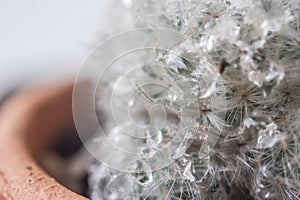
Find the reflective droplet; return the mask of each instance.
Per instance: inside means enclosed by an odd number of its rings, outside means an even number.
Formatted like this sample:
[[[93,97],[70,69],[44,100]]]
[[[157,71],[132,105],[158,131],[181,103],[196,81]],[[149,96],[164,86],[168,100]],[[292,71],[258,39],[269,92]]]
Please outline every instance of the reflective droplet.
[[[133,97],[131,97],[128,101],[128,105],[129,107],[133,107],[135,105],[135,101]]]
[[[183,173],[184,178],[185,178],[190,181],[195,181],[195,177],[193,175],[191,171],[192,163],[193,162],[189,161],[186,166]]]

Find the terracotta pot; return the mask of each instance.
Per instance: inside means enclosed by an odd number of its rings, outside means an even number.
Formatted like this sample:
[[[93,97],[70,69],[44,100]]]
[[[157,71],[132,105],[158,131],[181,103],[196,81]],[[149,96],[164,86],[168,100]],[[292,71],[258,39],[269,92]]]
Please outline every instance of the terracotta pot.
[[[36,160],[39,156],[42,156],[44,151],[53,144],[64,130],[73,124],[71,99],[72,95],[72,84],[67,85],[46,86],[33,89],[25,89],[5,102],[0,111],[0,200],[4,199],[27,200],[37,199],[54,200],[65,200],[87,199],[69,190],[60,184],[46,173],[38,164]]]

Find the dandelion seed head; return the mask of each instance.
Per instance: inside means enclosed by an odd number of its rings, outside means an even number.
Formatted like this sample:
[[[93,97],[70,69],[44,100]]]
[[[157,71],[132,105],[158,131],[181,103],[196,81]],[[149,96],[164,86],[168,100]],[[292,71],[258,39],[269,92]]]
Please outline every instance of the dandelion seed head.
[[[90,167],[92,199],[199,199],[203,200],[234,199],[232,194],[241,192],[245,195],[257,200],[268,199],[300,199],[300,157],[300,137],[298,133],[300,129],[300,80],[299,76],[300,52],[300,5],[298,0],[248,0],[244,1],[238,0],[167,0],[163,1],[149,0],[131,0],[128,8],[137,27],[158,27],[171,29],[183,35],[182,40],[169,51],[157,49],[151,55],[155,58],[156,66],[152,66],[141,59],[142,70],[133,75],[128,83],[132,82],[138,85],[138,92],[127,101],[121,98],[116,101],[120,108],[129,106],[134,117],[143,125],[155,122],[148,130],[132,129],[134,137],[140,134],[146,135],[143,141],[138,143],[123,139],[111,131],[114,141],[123,141],[124,146],[133,148],[138,145],[140,156],[129,166],[134,173],[128,173],[106,168],[100,162]],[[154,137],[150,134],[153,127],[159,127],[162,112],[153,112],[151,121],[146,108],[155,103],[166,109],[167,120]],[[138,83],[142,80],[148,80],[156,83],[167,82],[165,89],[150,87],[141,88]],[[172,160],[170,164],[162,168],[158,167],[161,162],[168,159]],[[103,88],[103,95],[113,88],[108,79],[107,88]],[[112,78],[119,75],[128,68],[124,67]],[[119,115],[128,122],[125,112]],[[105,107],[107,102],[99,102],[99,106]],[[129,84],[124,84],[121,90],[125,90]]]

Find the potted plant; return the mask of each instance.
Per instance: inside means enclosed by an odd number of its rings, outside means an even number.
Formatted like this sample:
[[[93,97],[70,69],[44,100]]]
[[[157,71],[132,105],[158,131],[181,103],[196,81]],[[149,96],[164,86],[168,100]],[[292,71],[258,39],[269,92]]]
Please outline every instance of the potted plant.
[[[68,199],[72,200],[77,199],[84,200],[86,198],[73,192],[62,185],[44,171],[38,163],[37,158],[41,157],[47,148],[51,147],[65,130],[73,126],[72,109],[71,103],[72,95],[72,84],[59,84],[50,86],[42,86],[24,89],[9,99],[2,105],[0,113],[0,140],[2,143],[0,149],[0,199],[46,199],[50,200],[63,199]]]

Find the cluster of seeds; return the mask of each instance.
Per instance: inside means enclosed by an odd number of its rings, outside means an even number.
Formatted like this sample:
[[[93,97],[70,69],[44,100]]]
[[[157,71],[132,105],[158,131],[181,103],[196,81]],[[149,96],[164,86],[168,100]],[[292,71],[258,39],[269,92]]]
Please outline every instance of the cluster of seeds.
[[[142,152],[143,156],[130,166],[137,173],[128,173],[110,169],[99,163],[92,166],[90,180],[92,199],[154,199],[201,199],[205,200],[222,199],[289,200],[300,199],[300,46],[300,0],[133,0],[130,5],[137,27],[158,27],[171,29],[183,35],[182,41],[170,51],[154,49],[158,64],[154,66],[146,65],[137,77],[148,77],[150,81],[168,83],[168,88],[162,91],[154,88],[143,88],[138,86],[138,93],[145,105],[158,104],[164,107],[169,118],[156,136],[146,138],[144,142],[145,148]],[[153,169],[153,163],[167,158],[174,160],[169,165],[158,169]],[[160,153],[163,148],[171,149],[166,154]]]

